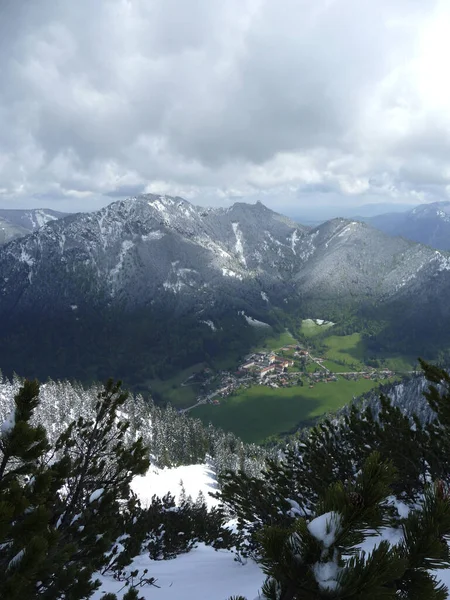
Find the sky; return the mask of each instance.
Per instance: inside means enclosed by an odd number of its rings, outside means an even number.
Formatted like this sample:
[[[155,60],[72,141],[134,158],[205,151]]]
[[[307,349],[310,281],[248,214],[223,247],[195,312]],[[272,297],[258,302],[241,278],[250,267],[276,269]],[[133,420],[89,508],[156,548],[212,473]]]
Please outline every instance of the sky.
[[[118,199],[145,192],[178,195],[198,204],[226,206],[236,201],[260,202],[291,215],[313,207],[341,206],[346,208],[374,203],[411,205],[450,198],[450,81],[448,65],[450,54],[450,2],[444,0],[119,0],[0,0],[0,208],[46,207],[66,211],[93,210]]]

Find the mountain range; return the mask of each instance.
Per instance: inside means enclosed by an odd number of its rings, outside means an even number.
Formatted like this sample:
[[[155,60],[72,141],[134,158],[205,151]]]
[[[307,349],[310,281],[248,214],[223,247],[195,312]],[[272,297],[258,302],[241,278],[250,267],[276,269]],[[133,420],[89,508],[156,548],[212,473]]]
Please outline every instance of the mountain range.
[[[144,381],[153,375],[156,364],[160,372],[179,367],[232,348],[242,352],[265,323],[280,328],[299,317],[317,317],[341,320],[349,314],[379,323],[377,338],[387,344],[401,342],[420,352],[426,338],[429,344],[450,342],[448,295],[450,288],[450,256],[445,252],[383,233],[361,222],[336,218],[310,230],[260,204],[237,203],[226,209],[197,207],[183,199],[166,196],[144,195],[113,203],[97,212],[76,214],[50,222],[25,237],[11,241],[0,249],[0,363],[7,371],[18,370],[28,376],[83,377],[126,376],[135,381]]]
[[[442,201],[417,206],[405,212],[399,213],[387,213],[369,217],[357,217],[380,230],[391,235],[402,236],[408,239],[425,244],[437,249],[446,250],[450,250],[450,201]]]
[[[68,214],[48,209],[29,209],[25,210],[19,209],[0,209],[0,244],[6,243],[14,239],[27,235],[51,221],[62,218]]]

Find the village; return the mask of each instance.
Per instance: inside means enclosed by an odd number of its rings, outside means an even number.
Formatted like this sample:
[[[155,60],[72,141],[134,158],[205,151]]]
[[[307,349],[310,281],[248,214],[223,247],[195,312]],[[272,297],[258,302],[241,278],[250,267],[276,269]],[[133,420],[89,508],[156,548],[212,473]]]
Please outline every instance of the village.
[[[202,383],[202,392],[193,406],[183,410],[184,413],[201,404],[207,404],[218,405],[225,399],[243,388],[248,388],[256,385],[267,386],[274,389],[283,387],[302,386],[308,386],[313,389],[317,384],[337,382],[339,377],[354,381],[361,379],[379,381],[391,378],[395,373],[388,369],[376,369],[368,366],[364,371],[354,370],[333,372],[326,365],[326,359],[312,355],[308,349],[294,343],[275,350],[254,352],[246,356],[235,372],[225,371],[215,374],[209,368],[188,379]]]

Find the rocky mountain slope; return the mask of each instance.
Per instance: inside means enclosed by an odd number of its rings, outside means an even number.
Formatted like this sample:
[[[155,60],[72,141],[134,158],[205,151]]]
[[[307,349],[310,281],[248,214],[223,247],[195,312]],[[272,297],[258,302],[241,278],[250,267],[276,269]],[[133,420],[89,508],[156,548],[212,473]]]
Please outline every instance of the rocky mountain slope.
[[[238,203],[229,208],[208,209],[197,207],[182,199],[163,196],[146,195],[114,203],[97,212],[73,215],[50,223],[24,238],[12,241],[0,250],[0,321],[4,341],[19,349],[19,339],[44,338],[49,348],[60,342],[63,356],[74,339],[83,353],[83,340],[92,338],[92,351],[102,356],[112,352],[113,345],[123,346],[124,336],[129,338],[128,348],[140,347],[144,335],[146,348],[159,343],[159,354],[175,354],[198,340],[197,354],[214,353],[235,326],[237,336],[250,327],[248,317],[273,323],[274,314],[295,310],[297,315],[326,317],[344,310],[381,310],[390,324],[394,316],[410,334],[418,335],[426,322],[443,334],[439,318],[446,319],[450,310],[446,301],[450,287],[450,260],[447,254],[398,238],[392,238],[360,222],[335,219],[310,230],[268,209],[260,203],[253,205]],[[205,347],[196,326],[209,331],[209,347]],[[186,331],[183,343],[177,338],[170,340],[182,327]],[[0,359],[9,361],[13,354],[10,346]],[[47,332],[54,331],[55,340]]]
[[[155,303],[169,303],[183,310],[214,305],[219,291],[237,298],[249,294],[253,301],[263,305],[267,298],[291,286],[290,277],[303,258],[295,249],[307,230],[261,205],[236,204],[229,209],[201,209],[179,198],[161,197],[148,195],[114,203],[95,213],[77,214],[52,223],[24,239],[13,241],[0,252],[0,275],[4,284],[0,290],[0,316],[13,312],[44,310],[50,303],[54,312],[106,302],[130,308]]]
[[[399,235],[411,240],[425,244],[441,250],[450,250],[450,201],[446,201],[420,205],[404,213],[389,213],[363,219],[368,223],[386,233],[393,235]]]
[[[262,306],[272,299],[276,302],[286,295],[307,299],[380,300],[386,302],[423,287],[428,282],[446,284],[449,279],[450,261],[448,255],[402,239],[387,236],[361,222],[334,219],[310,231],[260,204],[252,205],[238,203],[227,209],[203,209],[178,198],[148,195],[114,203],[97,212],[73,215],[61,221],[54,221],[27,238],[11,242],[0,254],[0,274],[4,284],[0,290],[0,315],[11,310],[42,309],[51,301],[53,311],[94,302],[120,303],[129,307],[161,302],[187,307],[193,304],[204,309],[216,302],[218,292],[252,296],[252,301]]]
[[[375,413],[373,414],[378,414],[381,407],[380,402],[380,393],[386,396],[394,406],[399,408],[403,414],[410,416],[414,414],[418,416],[421,422],[426,423],[434,419],[435,415],[424,396],[429,387],[429,383],[423,374],[415,374],[415,375],[404,377],[402,381],[386,384],[374,391],[373,390],[356,399],[354,402],[363,409],[369,405]],[[344,414],[348,413],[350,404],[341,409],[337,414]]]
[[[0,244],[6,243],[14,239],[24,236],[50,222],[62,218],[68,214],[48,209],[30,209],[26,210],[18,209],[0,209]]]

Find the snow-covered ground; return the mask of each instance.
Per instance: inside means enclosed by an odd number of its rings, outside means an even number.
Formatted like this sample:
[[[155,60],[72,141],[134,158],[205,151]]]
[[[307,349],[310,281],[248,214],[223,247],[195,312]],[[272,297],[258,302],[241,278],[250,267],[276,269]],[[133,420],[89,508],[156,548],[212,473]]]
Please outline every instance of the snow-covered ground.
[[[302,319],[302,324],[307,327],[321,326],[328,327],[335,325],[335,323],[321,319],[304,319],[303,321]]]
[[[246,315],[244,311],[238,311],[238,314],[243,316],[249,325],[257,327],[261,327],[270,328],[272,327],[270,325],[266,323],[253,318],[247,315]]]
[[[218,551],[200,542],[191,552],[179,556],[174,560],[156,561],[152,560],[145,554],[137,557],[126,571],[139,570],[140,574],[147,568],[147,577],[155,577],[157,587],[147,585],[139,589],[139,594],[146,600],[227,600],[234,595],[242,595],[249,600],[256,600],[261,597],[259,593],[265,577],[258,565],[250,560],[244,565],[235,561],[233,552],[223,550]],[[170,492],[179,500],[181,489],[181,481],[187,495],[195,499],[201,490],[210,508],[219,502],[208,495],[217,488],[215,472],[207,465],[192,465],[169,469],[159,469],[152,466],[145,476],[135,478],[132,487],[144,505],[150,502],[154,494],[161,497]],[[402,535],[401,531],[384,528],[376,536],[367,538],[360,548],[369,552],[383,540],[388,540],[393,544],[400,543]],[[93,595],[93,600],[100,600],[105,593],[113,592],[120,600],[126,591],[122,584],[108,576],[96,575],[102,583],[101,588]],[[338,572],[337,564],[335,570],[330,569],[331,563],[318,564],[315,574],[323,589],[334,589]],[[313,520],[308,526],[312,535],[325,541],[332,534],[323,526],[332,513],[328,513]],[[444,584],[450,587],[450,570],[441,570],[434,572]],[[406,516],[408,508],[400,503],[395,502],[401,516]],[[339,528],[339,521],[335,519],[335,528]]]
[[[264,576],[258,566],[253,562],[249,561],[245,566],[234,561],[232,553],[225,551],[217,551],[200,543],[197,548],[186,554],[178,556],[175,560],[159,561],[152,561],[145,555],[138,556],[129,569],[149,570],[147,576],[156,577],[156,584],[160,587],[148,586],[139,589],[139,594],[148,600],[228,600],[229,596],[243,594],[248,600],[252,600],[259,597],[258,592],[264,580]],[[117,593],[123,584],[112,579],[99,576],[103,585],[99,591],[93,596],[94,600],[101,600],[102,595],[108,592]],[[120,599],[122,594],[117,594]]]
[[[243,595],[249,600],[253,600],[259,597],[259,591],[265,578],[259,566],[249,560],[245,566],[235,561],[233,553],[225,550],[216,551],[201,542],[195,549],[172,560],[156,561],[149,559],[148,555],[137,556],[127,570],[139,569],[140,574],[148,568],[147,577],[155,577],[157,587],[147,585],[139,589],[139,594],[147,600],[225,600],[234,595]],[[150,502],[154,494],[161,497],[170,491],[178,500],[181,490],[181,480],[186,493],[195,500],[201,490],[209,506],[214,506],[219,502],[209,496],[209,492],[214,492],[217,487],[214,471],[207,465],[192,465],[168,469],[159,469],[152,466],[145,476],[135,478],[131,486],[144,505]],[[93,596],[93,600],[100,600],[105,593],[116,593],[120,600],[127,589],[121,590],[123,584],[107,576],[96,575],[103,585]]]
[[[162,497],[169,492],[174,495],[178,502],[182,488],[181,482],[185,490],[187,496],[191,496],[194,501],[201,490],[204,495],[206,502],[210,507],[218,504],[218,501],[209,496],[209,492],[214,492],[218,489],[214,471],[207,465],[190,465],[173,468],[159,469],[151,466],[146,475],[136,477],[132,483],[132,489],[138,496],[144,506],[150,503],[153,495]]]

